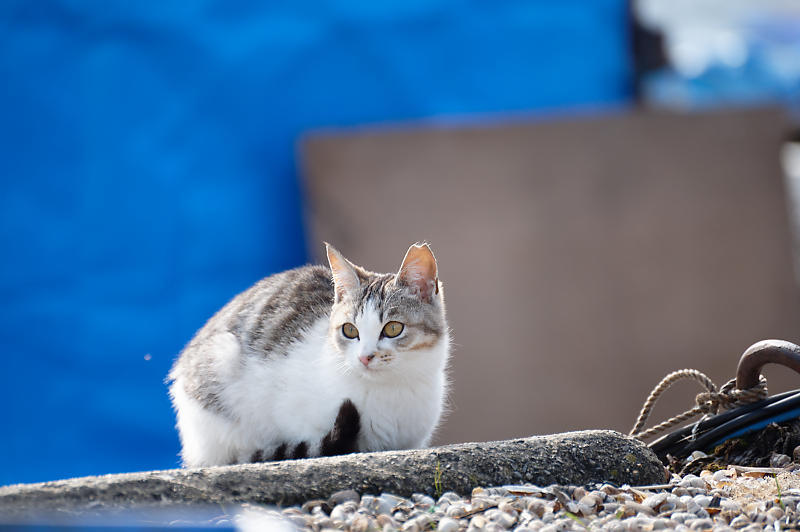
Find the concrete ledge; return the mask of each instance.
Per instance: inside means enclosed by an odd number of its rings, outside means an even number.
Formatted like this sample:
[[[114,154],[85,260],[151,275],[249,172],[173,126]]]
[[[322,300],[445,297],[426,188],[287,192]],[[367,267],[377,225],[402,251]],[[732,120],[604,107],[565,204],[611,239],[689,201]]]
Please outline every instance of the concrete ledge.
[[[125,509],[250,502],[285,506],[299,504],[312,499],[326,499],[337,490],[353,489],[363,494],[387,492],[402,496],[418,493],[434,495],[440,490],[468,494],[473,487],[528,483],[544,486],[552,484],[586,485],[603,482],[637,485],[665,482],[665,469],[656,456],[642,443],[612,431],[582,431],[498,442],[460,444],[421,450],[353,454],[344,456],[185,470],[169,470],[88,477],[34,484],[23,484],[0,487],[0,517],[15,519],[50,513],[98,513]]]

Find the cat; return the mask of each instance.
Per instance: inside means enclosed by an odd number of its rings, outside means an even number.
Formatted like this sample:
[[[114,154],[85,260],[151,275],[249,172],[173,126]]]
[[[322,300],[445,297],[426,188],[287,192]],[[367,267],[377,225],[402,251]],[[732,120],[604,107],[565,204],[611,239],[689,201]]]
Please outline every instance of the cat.
[[[397,273],[377,274],[355,265],[325,242],[329,266],[304,266],[267,277],[231,300],[204,325],[179,355],[168,377],[182,448],[181,455],[184,468],[399,449],[426,447],[442,415],[447,386],[446,371],[450,348],[450,333],[446,321],[443,288],[438,278],[437,261],[427,243],[410,246]]]

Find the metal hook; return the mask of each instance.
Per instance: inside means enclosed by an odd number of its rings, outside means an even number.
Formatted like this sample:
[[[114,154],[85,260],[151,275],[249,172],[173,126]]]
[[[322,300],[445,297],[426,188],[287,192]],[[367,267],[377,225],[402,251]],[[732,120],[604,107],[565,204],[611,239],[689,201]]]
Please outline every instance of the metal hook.
[[[738,364],[736,376],[736,387],[740,390],[745,390],[758,385],[761,369],[765,364],[774,363],[782,365],[800,373],[800,346],[785,340],[762,340],[749,347],[743,354]]]

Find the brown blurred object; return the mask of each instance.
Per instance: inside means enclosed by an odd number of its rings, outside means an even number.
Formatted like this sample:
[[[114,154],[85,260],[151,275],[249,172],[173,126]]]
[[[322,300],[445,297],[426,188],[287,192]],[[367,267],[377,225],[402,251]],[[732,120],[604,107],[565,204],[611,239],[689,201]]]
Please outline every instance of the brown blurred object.
[[[514,122],[477,127],[408,127],[313,133],[303,141],[301,148],[314,256],[323,261],[322,239],[331,242],[353,261],[379,271],[395,271],[409,243],[428,240],[438,258],[453,335],[451,412],[439,431],[436,443],[493,440],[587,428],[611,428],[628,432],[648,391],[668,372],[685,367],[700,369],[720,385],[734,376],[739,356],[753,342],[767,338],[800,339],[800,300],[793,279],[788,220],[778,154],[787,123],[779,110],[759,109],[693,114],[642,112],[549,121]],[[666,393],[651,418],[653,424],[689,408],[699,387],[688,383]],[[798,376],[785,368],[765,368],[772,393],[800,387]]]

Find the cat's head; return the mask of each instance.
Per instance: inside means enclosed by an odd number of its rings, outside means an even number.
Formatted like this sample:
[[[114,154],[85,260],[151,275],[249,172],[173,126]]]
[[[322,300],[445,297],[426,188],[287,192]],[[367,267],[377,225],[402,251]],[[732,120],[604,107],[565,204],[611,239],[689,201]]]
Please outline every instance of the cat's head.
[[[329,336],[332,344],[342,357],[343,367],[360,375],[375,377],[413,369],[431,368],[443,363],[449,338],[445,317],[443,293],[438,277],[436,260],[428,244],[415,244],[409,248],[397,273],[381,274],[370,272],[351,263],[326,242],[327,254],[333,278],[335,296],[331,314]]]

